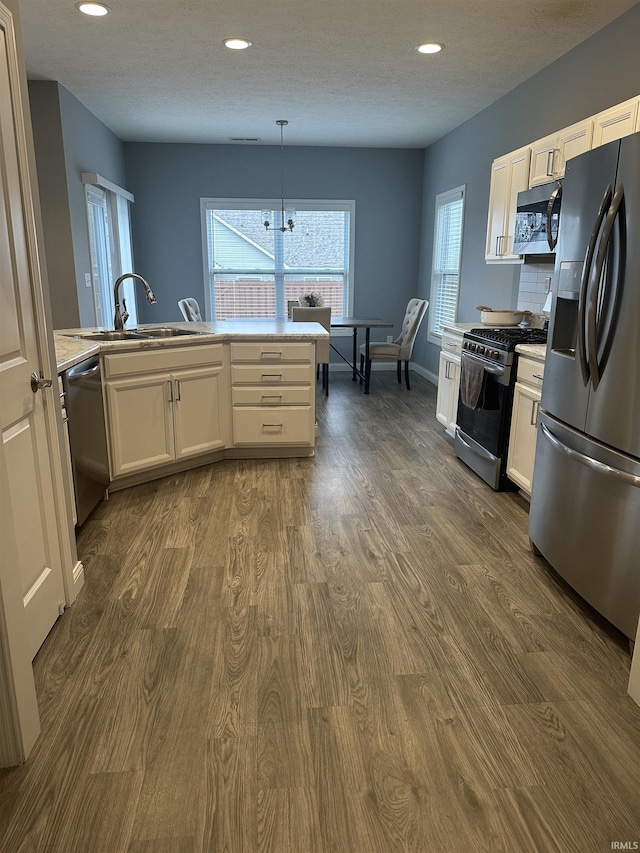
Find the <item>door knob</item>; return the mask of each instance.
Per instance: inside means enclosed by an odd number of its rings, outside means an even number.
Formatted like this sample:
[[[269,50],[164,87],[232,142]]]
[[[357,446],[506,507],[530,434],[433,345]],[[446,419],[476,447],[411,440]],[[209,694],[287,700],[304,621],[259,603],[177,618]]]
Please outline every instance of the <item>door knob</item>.
[[[31,375],[31,388],[34,393],[43,388],[52,387],[52,379],[48,379],[44,378],[42,374],[35,373],[34,371]]]

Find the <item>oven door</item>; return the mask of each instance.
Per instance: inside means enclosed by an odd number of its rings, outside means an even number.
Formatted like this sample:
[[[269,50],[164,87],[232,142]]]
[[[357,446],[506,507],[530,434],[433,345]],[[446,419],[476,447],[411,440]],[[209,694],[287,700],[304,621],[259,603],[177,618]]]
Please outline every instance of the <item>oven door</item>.
[[[461,359],[461,388],[458,401],[456,438],[454,444],[456,455],[477,473],[494,489],[506,487],[505,471],[513,392],[511,377],[512,367],[494,363],[463,351]],[[465,377],[469,372],[478,375],[478,366],[482,367],[482,387],[475,406],[469,405],[469,395],[465,391]]]

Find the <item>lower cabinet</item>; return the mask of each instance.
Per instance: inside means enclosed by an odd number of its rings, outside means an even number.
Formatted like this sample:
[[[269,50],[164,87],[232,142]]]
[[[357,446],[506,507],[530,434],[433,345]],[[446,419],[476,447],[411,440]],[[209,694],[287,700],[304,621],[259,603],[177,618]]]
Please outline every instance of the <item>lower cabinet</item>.
[[[544,363],[536,360],[520,356],[518,363],[517,380],[515,385],[507,465],[507,476],[527,494],[531,495],[536,444],[538,415],[541,397],[541,391]]]
[[[442,337],[442,349],[440,354],[436,411],[436,418],[444,426],[447,433],[453,436],[455,432],[460,381],[460,374],[462,335],[445,332]]]
[[[284,446],[312,448],[315,444],[315,346],[308,343],[231,343],[232,415],[234,445],[259,447]]]
[[[224,448],[226,444],[224,409],[224,381],[222,345],[216,345],[142,353],[105,355],[105,397],[107,413],[107,431],[110,455],[110,475],[114,478]],[[170,360],[174,361],[173,369],[167,370]]]

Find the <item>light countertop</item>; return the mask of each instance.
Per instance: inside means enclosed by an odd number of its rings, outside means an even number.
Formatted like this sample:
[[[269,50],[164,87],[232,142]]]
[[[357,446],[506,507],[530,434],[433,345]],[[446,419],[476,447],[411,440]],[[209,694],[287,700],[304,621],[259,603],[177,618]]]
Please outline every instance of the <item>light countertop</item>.
[[[217,342],[263,339],[274,341],[314,341],[328,337],[329,333],[318,323],[305,323],[271,319],[244,319],[196,323],[176,322],[149,324],[139,324],[136,328],[142,331],[146,328],[171,327],[199,332],[191,336],[178,336],[169,338],[116,341],[96,341],[76,336],[101,331],[105,327],[66,329],[53,331],[58,373],[62,372],[96,353],[196,345]]]
[[[546,344],[518,344],[516,347],[516,351],[522,355],[531,358],[542,361],[544,361],[546,356]]]

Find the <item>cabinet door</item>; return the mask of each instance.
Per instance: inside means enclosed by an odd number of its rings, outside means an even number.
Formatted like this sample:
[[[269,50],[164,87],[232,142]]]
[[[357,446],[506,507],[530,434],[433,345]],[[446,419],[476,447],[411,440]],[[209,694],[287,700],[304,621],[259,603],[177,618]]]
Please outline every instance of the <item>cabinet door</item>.
[[[226,446],[221,409],[221,402],[224,398],[223,371],[221,367],[216,369],[202,369],[177,373],[173,377],[175,448],[177,459],[193,456],[220,449]]]
[[[554,180],[554,161],[556,154],[557,138],[557,134],[553,134],[535,142],[531,148],[531,159],[529,175],[529,187],[533,187]]]
[[[558,137],[556,155],[554,163],[554,178],[560,178],[564,176],[566,161],[591,149],[593,134],[593,122],[590,118],[589,120],[578,123],[562,131]]]
[[[106,385],[107,414],[111,472],[112,477],[128,474],[171,462],[174,458],[174,442],[171,401],[172,397],[172,385],[169,375],[161,374],[157,376],[109,381]]]
[[[501,248],[503,260],[521,260],[521,256],[513,253],[515,230],[515,221],[517,209],[517,197],[518,193],[528,189],[530,149],[526,148],[512,154],[509,160],[509,185],[503,234],[505,235]]]
[[[509,181],[509,164],[507,156],[494,161],[492,167],[488,217],[486,250],[485,259],[490,260],[499,260],[501,256],[500,246],[504,233],[504,227],[507,204]]]
[[[439,366],[439,377],[437,393],[437,401],[436,418],[445,427],[447,432],[452,435],[455,431],[460,377],[460,360],[441,352]]]
[[[492,170],[485,260],[490,261],[521,261],[520,255],[513,255],[513,246],[518,192],[528,188],[530,148],[526,147],[496,160],[492,166]]]
[[[530,495],[532,483],[535,454],[538,412],[541,397],[540,392],[517,382],[515,386],[507,466],[507,474],[509,478]]]
[[[597,147],[630,134],[634,132],[638,118],[639,103],[640,99],[634,98],[598,114],[594,118],[593,142],[592,147]]]

